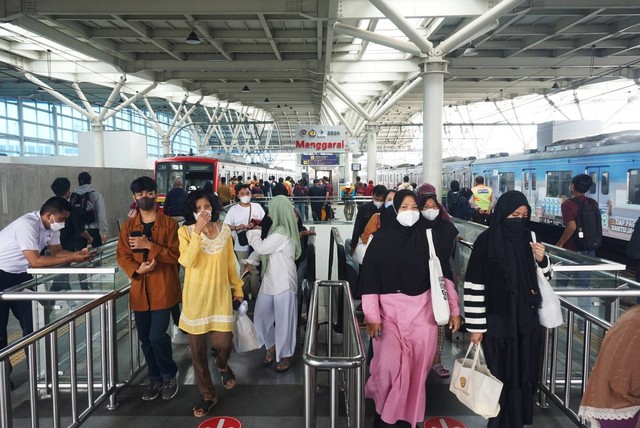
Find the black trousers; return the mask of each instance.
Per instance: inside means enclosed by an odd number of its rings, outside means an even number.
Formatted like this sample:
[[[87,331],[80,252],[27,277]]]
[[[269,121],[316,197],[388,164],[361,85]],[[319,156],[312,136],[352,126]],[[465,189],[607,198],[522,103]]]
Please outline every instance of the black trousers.
[[[31,301],[8,301],[0,300],[0,349],[5,348],[8,344],[8,334],[7,330],[9,317],[10,310],[19,322],[24,336],[30,334],[33,330],[32,305]],[[0,270],[0,292],[32,279],[31,275],[25,272],[16,274],[7,272]]]

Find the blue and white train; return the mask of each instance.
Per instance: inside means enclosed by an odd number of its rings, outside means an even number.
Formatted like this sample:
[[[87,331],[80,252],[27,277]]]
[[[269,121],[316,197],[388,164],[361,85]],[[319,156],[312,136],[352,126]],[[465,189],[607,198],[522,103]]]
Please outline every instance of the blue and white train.
[[[581,173],[589,174],[593,178],[594,184],[586,195],[598,201],[602,216],[603,234],[612,238],[629,240],[636,220],[640,215],[640,131],[626,131],[582,138],[559,141],[545,147],[544,151],[530,150],[522,154],[510,155],[502,153],[482,159],[469,158],[465,159],[453,158],[443,160],[443,186],[447,188],[452,179],[458,180],[462,186],[472,187],[473,180],[478,175],[483,175],[486,184],[493,188],[496,198],[508,190],[520,190],[526,195],[532,207],[532,221],[561,226],[562,220],[560,205],[566,198],[570,197],[569,186],[572,176]],[[378,183],[394,186],[401,181],[403,176],[408,175],[412,182],[421,183],[421,166],[403,166],[378,172]],[[448,189],[442,189],[444,195]]]

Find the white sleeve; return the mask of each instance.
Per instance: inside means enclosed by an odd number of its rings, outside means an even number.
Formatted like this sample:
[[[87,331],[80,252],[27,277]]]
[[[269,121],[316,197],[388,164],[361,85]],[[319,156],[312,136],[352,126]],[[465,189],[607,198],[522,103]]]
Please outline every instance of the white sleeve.
[[[253,248],[255,252],[261,255],[266,255],[283,251],[288,241],[287,237],[279,233],[273,233],[263,240],[260,237],[261,230],[251,230],[246,233],[250,246]]]
[[[25,221],[21,222],[15,229],[16,233],[15,238],[21,251],[30,250],[35,250],[39,252],[42,250],[39,247],[39,233],[40,233],[38,225]],[[59,237],[58,240],[59,243]]]
[[[261,205],[256,203],[252,203],[252,212],[251,216],[256,219],[261,220],[264,218],[265,214],[264,210]]]
[[[225,217],[223,223],[228,225],[232,226],[236,225],[234,223],[235,218],[234,214],[236,213],[235,205],[234,207],[230,208]]]

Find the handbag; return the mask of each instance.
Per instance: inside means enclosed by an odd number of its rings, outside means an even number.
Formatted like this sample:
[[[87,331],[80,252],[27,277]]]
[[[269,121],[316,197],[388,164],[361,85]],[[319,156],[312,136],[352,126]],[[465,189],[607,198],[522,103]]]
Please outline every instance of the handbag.
[[[563,323],[563,319],[560,301],[541,269],[536,262],[536,271],[537,281],[542,301],[540,308],[538,310],[539,321],[541,325],[547,328],[555,328],[561,326]],[[531,232],[532,242],[536,243],[536,237],[534,232]]]
[[[499,400],[503,386],[502,382],[491,374],[486,364],[481,344],[470,343],[468,350],[464,358],[457,358],[454,364],[453,373],[449,389],[458,399],[462,403],[475,413],[486,419],[495,417],[499,414],[500,410]],[[473,359],[468,358],[471,351],[476,346],[475,354]]]
[[[429,265],[431,292],[432,307],[435,320],[438,325],[445,325],[449,322],[450,316],[450,310],[446,287],[445,280],[439,259],[436,254],[431,229],[427,229],[426,233],[429,247]]]
[[[246,314],[246,310],[240,310],[234,312],[235,319],[233,335],[233,348],[234,352],[239,353],[248,352],[260,348],[261,345],[258,339],[254,324]]]
[[[249,244],[247,236],[247,232],[248,231],[244,230],[242,231],[236,232],[238,243],[239,245],[244,246],[248,246]],[[251,217],[252,207],[250,203],[249,219],[248,224],[251,223]]]
[[[370,235],[368,240],[366,244],[362,242],[361,238],[358,239],[358,243],[354,252],[353,257],[354,261],[355,261],[360,265],[362,265],[366,252],[367,249],[369,245],[373,239],[374,235]]]

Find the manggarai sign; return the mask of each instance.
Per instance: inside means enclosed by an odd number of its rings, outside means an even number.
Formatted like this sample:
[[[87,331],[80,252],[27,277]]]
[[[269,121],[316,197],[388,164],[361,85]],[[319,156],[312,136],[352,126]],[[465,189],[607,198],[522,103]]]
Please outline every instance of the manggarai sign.
[[[294,138],[295,145],[294,150],[297,152],[311,153],[326,152],[344,152],[346,148],[346,131],[344,127],[340,126],[309,125],[307,126],[298,126],[293,129],[295,133]]]

